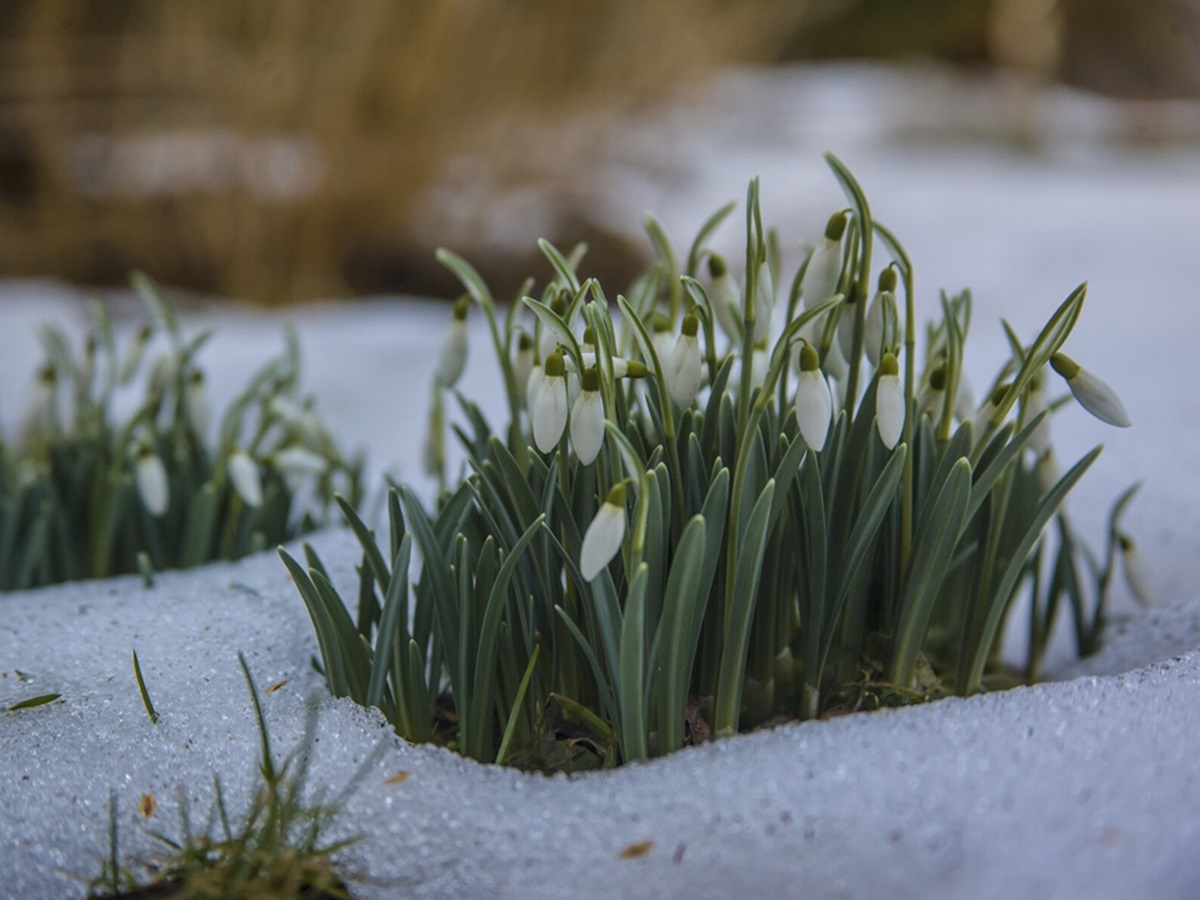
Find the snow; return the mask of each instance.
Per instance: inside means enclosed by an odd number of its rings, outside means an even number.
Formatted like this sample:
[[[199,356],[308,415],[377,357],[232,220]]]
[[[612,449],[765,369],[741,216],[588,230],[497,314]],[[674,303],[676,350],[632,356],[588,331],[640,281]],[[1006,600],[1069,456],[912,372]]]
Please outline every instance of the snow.
[[[609,773],[549,778],[480,766],[441,750],[404,744],[377,713],[329,698],[308,662],[317,648],[304,608],[275,554],[158,576],[152,589],[131,577],[0,596],[0,705],[48,692],[63,694],[54,705],[0,715],[0,894],[34,898],[79,894],[107,851],[108,795],[116,792],[127,859],[152,850],[147,827],[176,834],[181,791],[200,822],[211,806],[217,773],[236,811],[255,785],[256,729],[235,654],[243,651],[260,688],[287,680],[263,701],[277,756],[299,747],[310,709],[319,715],[309,785],[348,797],[331,836],[363,835],[344,856],[359,896],[470,897],[604,896],[1189,897],[1200,894],[1200,772],[1194,761],[1200,726],[1200,612],[1195,588],[1200,541],[1200,401],[1190,388],[1200,316],[1191,272],[1200,222],[1200,164],[1191,133],[1156,148],[1096,143],[1120,123],[1120,109],[1063,93],[1038,94],[1030,109],[1043,144],[1037,153],[944,134],[925,144],[903,135],[921,91],[949,125],[939,102],[973,111],[971,94],[954,97],[926,75],[857,70],[740,76],[648,123],[595,172],[592,189],[614,221],[626,227],[652,208],[680,244],[710,211],[762,175],[765,218],[793,243],[816,238],[829,212],[846,204],[818,154],[834,148],[863,182],[874,211],[905,243],[917,267],[919,310],[930,311],[938,288],[973,287],[977,307],[970,343],[974,385],[980,390],[1004,352],[1000,314],[1027,338],[1082,279],[1091,283],[1084,315],[1066,350],[1118,389],[1135,422],[1128,432],[1109,429],[1072,407],[1055,417],[1055,442],[1064,461],[1103,441],[1108,448],[1069,501],[1076,522],[1095,542],[1109,501],[1132,480],[1146,480],[1125,521],[1154,571],[1158,608],[1139,614],[1121,588],[1110,643],[1096,658],[1058,668],[1065,680],[998,694],[762,731]],[[429,381],[449,306],[381,299],[360,305],[313,305],[276,315],[248,312],[193,313],[184,327],[219,329],[204,358],[215,397],[228,397],[265,354],[277,352],[285,319],[300,332],[308,388],[346,443],[366,447],[373,469],[416,479]],[[40,354],[30,337],[47,317],[80,334],[83,310],[53,283],[0,283],[0,421],[11,430]],[[476,318],[464,390],[498,415],[502,409],[485,334]],[[349,591],[358,554],[351,536],[334,530],[311,539],[342,589]],[[141,705],[129,659],[135,648],[161,721],[152,725]],[[669,138],[678,155],[651,169],[650,150]],[[145,792],[156,796],[160,810],[144,824],[135,805]],[[640,858],[619,858],[624,847],[652,841]],[[737,226],[727,225],[717,239],[736,246]],[[868,108],[848,116],[847,99]]]

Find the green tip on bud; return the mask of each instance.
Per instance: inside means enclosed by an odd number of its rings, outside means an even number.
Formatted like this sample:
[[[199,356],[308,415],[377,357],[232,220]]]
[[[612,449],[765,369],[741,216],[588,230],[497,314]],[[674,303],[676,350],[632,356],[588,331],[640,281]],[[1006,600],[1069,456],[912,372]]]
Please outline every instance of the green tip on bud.
[[[565,363],[561,351],[556,350],[546,359],[544,369],[546,377],[565,377]]]
[[[712,278],[718,278],[724,276],[728,271],[724,260],[720,255],[713,253],[708,258],[708,267],[709,273]]]
[[[669,318],[663,313],[654,313],[652,320],[652,330],[656,333],[661,333],[670,332],[671,328],[671,323]]]
[[[453,315],[455,320],[462,321],[466,319],[470,305],[470,298],[466,295],[462,295],[455,302]]]
[[[195,387],[199,387],[204,384],[205,378],[203,371],[194,368],[189,374],[188,379],[190,384]]]
[[[890,352],[886,352],[880,362],[879,371],[882,376],[899,376],[899,368],[896,356]]]
[[[944,365],[940,365],[930,372],[929,384],[932,389],[936,391],[941,391],[945,390],[947,375],[946,369]]]
[[[898,272],[894,263],[885,268],[880,274],[878,281],[878,291],[895,292],[898,284]]]
[[[565,315],[568,309],[566,298],[562,293],[557,293],[550,303],[550,309],[560,317]]]
[[[599,374],[596,366],[592,366],[584,370],[581,380],[582,391],[595,392],[599,390],[600,383],[599,378]]]
[[[651,374],[648,367],[642,363],[634,361],[630,361],[627,365],[626,372],[624,377],[638,379],[647,377]]]
[[[681,331],[683,335],[690,337],[694,337],[698,334],[699,324],[697,316],[693,313],[688,312],[683,318]]]
[[[835,242],[840,241],[844,233],[847,222],[847,211],[843,210],[836,213],[830,217],[825,230],[825,237],[830,240]]]
[[[534,346],[533,338],[527,333],[521,330],[518,335],[518,351],[531,351]]]
[[[1050,362],[1055,371],[1061,376],[1070,381],[1077,376],[1081,368],[1078,364],[1064,353],[1058,352],[1052,357]]]
[[[41,383],[52,387],[57,381],[57,371],[54,365],[48,363],[41,368],[38,374],[38,378]]]
[[[996,407],[1000,406],[1011,387],[1011,383],[1004,383],[995,388],[989,398],[989,402]]]
[[[610,491],[605,501],[606,504],[624,509],[626,501],[626,488],[624,480],[613,487]]]
[[[584,330],[582,338],[582,345],[594,345],[595,341],[594,329],[590,326],[587,326]]]
[[[817,371],[820,367],[820,356],[816,349],[810,344],[806,342],[803,346],[800,352],[800,366],[802,372]]]

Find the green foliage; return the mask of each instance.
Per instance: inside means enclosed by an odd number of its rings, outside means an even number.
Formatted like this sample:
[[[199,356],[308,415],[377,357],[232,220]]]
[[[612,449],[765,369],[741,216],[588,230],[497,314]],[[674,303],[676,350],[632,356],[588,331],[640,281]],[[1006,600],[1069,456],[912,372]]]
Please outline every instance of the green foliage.
[[[130,869],[120,863],[116,794],[110,799],[109,854],[89,886],[89,897],[133,897],[170,896],[188,900],[212,900],[234,897],[250,900],[300,900],[304,898],[349,898],[347,887],[333,865],[332,856],[350,842],[323,843],[320,835],[335,812],[331,807],[306,805],[303,799],[308,754],[300,754],[294,773],[288,773],[297,757],[290,757],[280,766],[274,760],[257,689],[244,658],[238,655],[254,707],[260,740],[259,772],[263,778],[239,824],[233,824],[219,778],[215,779],[216,805],[204,834],[194,831],[185,794],[180,805],[180,836],[152,835],[166,848],[162,857]],[[220,834],[211,833],[218,822]]]
[[[0,590],[28,588],[70,580],[158,570],[193,566],[215,559],[234,559],[323,524],[335,489],[359,498],[360,462],[348,462],[314,412],[298,401],[299,359],[296,341],[289,336],[286,353],[262,366],[224,413],[213,444],[204,375],[195,358],[211,332],[185,340],[170,308],[148,277],[133,277],[152,314],[119,355],[111,323],[103,309],[96,307],[93,328],[80,352],[73,352],[62,332],[48,327],[41,336],[47,353],[21,434],[13,444],[0,437]],[[156,353],[155,334],[164,333],[166,348]]]
[[[556,278],[537,296],[522,295],[501,324],[491,292],[467,262],[446,251],[438,253],[488,320],[508,397],[510,422],[500,437],[472,401],[457,394],[465,424],[454,426],[471,471],[427,512],[406,487],[391,491],[389,555],[348,502],[341,507],[363,549],[357,622],[309,547],[307,568],[280,550],[317,630],[323,670],[332,693],[380,708],[404,738],[448,745],[473,758],[544,769],[605,766],[647,758],[772,721],[924,700],[951,692],[967,695],[1013,681],[997,657],[1005,620],[1022,585],[1032,586],[1028,677],[1035,672],[1063,597],[1075,613],[1081,649],[1094,649],[1118,538],[1115,516],[1106,564],[1081,577],[1082,552],[1062,511],[1063,499],[1100,452],[1094,449],[1061,477],[1048,478],[1046,363],[1067,339],[1085,301],[1084,287],[1071,294],[1028,348],[1014,338],[1013,355],[979,412],[960,401],[971,296],[942,297],[941,318],[928,330],[923,371],[916,369],[912,263],[894,234],[872,219],[863,191],[843,165],[828,157],[851,205],[801,268],[781,298],[777,239],[762,228],[756,181],[747,196],[744,284],[731,295],[723,261],[700,273],[708,237],[731,209],[727,205],[703,226],[683,270],[657,222],[646,223],[661,261],[611,305],[595,280],[580,281],[571,257],[541,241]],[[581,462],[562,411],[570,401],[573,430],[587,387],[556,385],[550,366],[534,368],[526,392],[515,348],[522,328],[545,353],[560,354],[570,380],[595,365],[604,412],[604,444],[595,462]],[[873,297],[868,288],[875,237],[892,256]],[[535,423],[561,438],[538,450]],[[794,371],[805,344],[821,363]],[[424,562],[414,582],[409,563],[414,549]],[[1051,554],[1054,577],[1040,578]],[[1043,534],[1053,518],[1059,535]]]

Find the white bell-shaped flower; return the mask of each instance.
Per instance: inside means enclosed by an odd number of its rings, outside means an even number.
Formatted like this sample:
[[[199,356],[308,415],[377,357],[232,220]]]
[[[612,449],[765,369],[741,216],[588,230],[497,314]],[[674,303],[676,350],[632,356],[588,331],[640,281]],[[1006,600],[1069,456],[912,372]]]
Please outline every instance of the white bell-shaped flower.
[[[529,374],[525,387],[525,404],[527,409],[532,410],[533,401],[546,377],[543,365],[538,364],[533,366]]]
[[[598,456],[605,437],[605,418],[598,373],[595,367],[590,367],[583,374],[581,391],[572,406],[570,417],[570,435],[573,448],[581,463],[589,466]]]
[[[456,301],[451,324],[443,339],[434,376],[438,382],[448,388],[453,387],[458,381],[464,371],[468,352],[467,316],[470,304],[469,297],[463,296]]]
[[[856,326],[858,298],[856,287],[852,284],[847,291],[846,301],[842,308],[836,332],[836,342],[844,359],[848,361],[853,359],[853,347],[854,333]]]
[[[889,450],[895,447],[902,434],[905,416],[905,400],[903,387],[900,380],[898,363],[894,355],[889,352],[884,355],[879,368],[880,375],[876,386],[876,422],[879,435],[883,443]]]
[[[828,221],[824,237],[820,240],[810,256],[801,284],[801,296],[807,308],[823,301],[835,293],[842,269],[842,242],[847,222],[846,212],[842,211],[833,215]]]
[[[976,411],[972,420],[973,427],[972,434],[972,441],[973,447],[977,447],[983,439],[988,430],[991,419],[997,412],[1004,400],[1007,393],[1012,386],[1010,382],[1005,382],[996,386],[983,405]]]
[[[882,354],[885,337],[884,333],[886,297],[890,298],[894,308],[895,304],[895,291],[898,279],[895,266],[888,266],[880,274],[877,290],[868,309],[864,329],[864,346],[867,357],[873,366],[878,367]],[[899,319],[897,315],[897,328],[902,331]]]
[[[291,445],[271,455],[270,462],[286,477],[290,478],[317,477],[323,474],[328,467],[328,459],[300,445]]]
[[[155,517],[162,517],[167,510],[169,502],[169,486],[168,477],[164,464],[148,442],[143,442],[138,447],[135,468],[135,476],[138,492],[144,506]]]
[[[668,373],[670,360],[676,341],[676,336],[672,333],[670,320],[663,314],[655,314],[652,319],[652,326],[651,339],[654,350],[665,373]]]
[[[550,453],[559,442],[568,421],[568,402],[565,366],[561,354],[555,351],[545,360],[544,373],[536,386],[536,391],[531,393],[529,405],[535,445],[543,453]],[[531,378],[531,385],[541,369],[535,369],[535,374]]]
[[[522,331],[518,333],[517,350],[513,366],[514,379],[520,395],[518,399],[521,403],[527,401],[524,392],[527,388],[530,375],[534,366],[534,344],[532,339],[526,332]]]
[[[929,414],[935,421],[941,418],[945,399],[946,370],[944,365],[938,365],[930,372],[926,386],[922,390],[918,398],[916,415],[919,420],[922,415]]]
[[[1069,388],[1077,401],[1091,414],[1105,423],[1118,427],[1130,427],[1132,423],[1122,402],[1113,389],[1094,374],[1085,369],[1069,357],[1060,352],[1051,357],[1051,366],[1066,380]]]
[[[247,506],[257,508],[261,506],[263,499],[260,473],[257,463],[243,450],[238,449],[233,452],[228,461],[229,477],[238,495]]]
[[[965,372],[961,371],[958,374],[958,385],[955,396],[953,415],[960,422],[968,421],[971,417],[975,406],[975,397]]]
[[[593,581],[608,565],[620,550],[626,528],[626,489],[622,482],[613,488],[588,527],[583,539],[580,555],[580,573],[587,582]]]
[[[161,397],[165,395],[174,385],[179,372],[180,357],[175,351],[169,351],[158,356],[155,360],[150,372],[149,387],[152,394]]]
[[[200,369],[192,369],[187,378],[184,406],[187,419],[193,431],[202,438],[207,434],[211,421],[212,411],[204,374]]]
[[[1122,534],[1119,539],[1126,584],[1134,598],[1142,605],[1148,607],[1154,605],[1154,598],[1152,574],[1149,565],[1132,539]]]
[[[832,395],[827,381],[820,369],[819,355],[813,347],[806,342],[800,352],[800,370],[795,400],[795,407],[801,433],[805,441],[813,451],[822,451],[825,445],[832,416]]]
[[[538,358],[544,363],[555,350],[559,342],[556,333],[544,323],[540,323],[540,334],[538,344]],[[566,298],[563,294],[559,293],[552,298],[549,305],[551,310],[561,317],[566,317],[568,310],[568,306]]]
[[[1029,422],[1048,408],[1047,373],[1044,369],[1035,374],[1030,386],[1025,405],[1025,423]],[[1050,416],[1045,416],[1030,437],[1027,445],[1037,457],[1043,454],[1050,446]]]
[[[730,340],[736,342],[741,340],[742,318],[739,289],[733,277],[729,272],[723,258],[716,254],[711,254],[708,259],[708,268],[711,280],[711,285],[709,298],[713,309],[714,316],[719,326]]]
[[[698,319],[692,312],[684,317],[680,334],[676,341],[665,366],[668,392],[672,400],[681,407],[686,408],[692,404],[700,387],[702,376],[702,360],[698,337]]]

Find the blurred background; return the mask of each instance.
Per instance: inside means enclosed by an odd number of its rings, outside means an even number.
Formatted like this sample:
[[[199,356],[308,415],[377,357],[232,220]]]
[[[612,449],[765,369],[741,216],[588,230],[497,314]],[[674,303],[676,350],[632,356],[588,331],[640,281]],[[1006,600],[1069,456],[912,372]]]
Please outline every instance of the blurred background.
[[[759,99],[813,83],[859,82],[859,98],[890,86],[888,139],[993,140],[1017,152],[1036,153],[1047,135],[1075,128],[1109,144],[1197,141],[1200,88],[1200,0],[622,0],[549,3],[536,0],[359,0],[351,5],[301,0],[208,0],[202,4],[119,0],[5,0],[0,5],[0,277],[50,276],[89,286],[120,285],[136,267],[173,286],[263,304],[381,293],[453,294],[456,285],[431,258],[434,247],[447,244],[475,261],[502,294],[537,264],[529,252],[537,235],[565,245],[585,239],[591,247],[588,272],[621,283],[641,264],[644,242],[614,193],[652,177],[678,191],[687,187],[681,149],[661,123],[719,104],[726,125]],[[1120,98],[1102,118],[1070,119],[1066,96]],[[836,88],[806,125],[810,136],[839,126]],[[886,61],[887,68],[844,68],[847,60]]]

